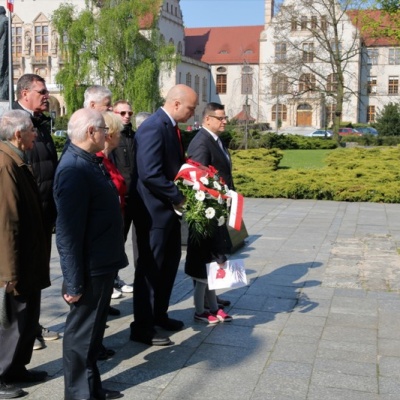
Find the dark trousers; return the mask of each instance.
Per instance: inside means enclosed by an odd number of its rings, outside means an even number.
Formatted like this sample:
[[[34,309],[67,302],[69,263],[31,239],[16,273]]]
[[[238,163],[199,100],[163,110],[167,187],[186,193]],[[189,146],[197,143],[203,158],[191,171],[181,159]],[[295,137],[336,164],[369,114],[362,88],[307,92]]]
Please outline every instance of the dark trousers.
[[[132,242],[134,266],[136,269],[138,257],[138,249],[136,231],[134,219],[137,209],[135,208],[134,195],[125,197],[126,204],[125,206],[124,213],[123,218],[124,216],[124,238],[126,242],[130,228],[131,230],[131,238]]]
[[[181,255],[181,232],[179,219],[176,216],[165,229],[151,229],[146,231],[146,229],[137,229],[139,253],[138,265],[135,271],[134,290],[134,321],[131,325],[133,330],[143,331],[151,333],[154,329],[155,320],[163,318],[167,316],[168,307]]]
[[[66,320],[63,343],[63,360],[65,391],[65,400],[97,398],[95,399],[105,399],[105,395],[102,387],[100,375],[97,365],[97,360],[100,350],[105,329],[113,286],[115,271],[108,274],[92,277],[88,277],[88,281],[85,285],[84,293],[78,302],[71,305],[69,313]]]
[[[0,328],[0,378],[8,372],[11,373],[25,367],[30,362],[33,350],[33,346],[36,335],[36,328],[38,324],[40,311],[40,301],[41,291],[39,290],[27,296],[16,296],[10,295],[11,324],[10,328],[6,329]]]

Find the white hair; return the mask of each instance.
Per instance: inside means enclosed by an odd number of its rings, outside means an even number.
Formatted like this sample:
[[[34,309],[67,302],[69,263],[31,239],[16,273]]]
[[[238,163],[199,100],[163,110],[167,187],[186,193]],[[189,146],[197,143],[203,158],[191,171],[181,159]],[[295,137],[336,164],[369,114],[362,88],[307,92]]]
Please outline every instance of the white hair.
[[[93,102],[97,104],[102,102],[105,98],[109,97],[111,99],[112,95],[111,91],[107,88],[103,86],[98,85],[94,85],[89,87],[85,90],[84,97],[84,108],[89,108],[90,106],[90,102]]]
[[[101,112],[91,109],[84,108],[78,110],[73,113],[68,123],[68,135],[72,142],[79,143],[84,142],[87,138],[87,132],[89,127],[93,127],[97,128],[103,126],[104,126],[104,119]]]
[[[152,114],[149,112],[140,112],[136,114],[135,119],[136,129],[140,128],[138,127]]]
[[[5,140],[11,140],[13,137],[16,131],[26,131],[32,124],[30,116],[26,111],[20,110],[9,110],[4,113],[1,118],[0,123],[0,139]]]

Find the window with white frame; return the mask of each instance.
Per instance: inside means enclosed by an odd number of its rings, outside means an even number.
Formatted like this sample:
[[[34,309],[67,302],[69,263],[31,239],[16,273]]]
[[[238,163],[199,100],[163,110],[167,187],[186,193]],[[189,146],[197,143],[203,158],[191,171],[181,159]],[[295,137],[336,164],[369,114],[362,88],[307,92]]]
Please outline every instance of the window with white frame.
[[[203,77],[202,82],[202,100],[203,102],[207,102],[207,78]]]
[[[373,105],[367,107],[367,121],[368,123],[375,122],[375,118],[376,114],[375,106]]]
[[[34,29],[34,47],[35,57],[39,59],[43,59],[48,56],[49,52],[49,28],[47,23],[36,23]]]
[[[313,62],[314,56],[314,44],[312,43],[303,43],[302,50],[303,48],[303,57],[302,55],[303,62],[308,63]]]
[[[374,48],[371,48],[367,49],[367,63],[372,65],[376,65],[378,64],[379,50]]]
[[[241,93],[244,94],[252,94],[253,88],[253,69],[249,66],[245,66],[242,68],[241,83]]]
[[[217,69],[216,82],[216,93],[219,94],[226,94],[227,92],[227,69],[224,67],[218,67]]]
[[[192,77],[190,73],[187,73],[186,76],[186,85],[190,87],[192,86]]]
[[[392,65],[399,65],[400,63],[400,48],[392,48],[390,49],[389,50],[389,64]]]
[[[277,104],[272,107],[272,113],[271,117],[272,121],[276,121],[277,119],[281,121],[286,121],[287,119],[287,109],[286,105],[282,104]]]
[[[388,81],[388,94],[398,94],[399,90],[399,77],[397,76],[389,76]]]
[[[277,63],[281,63],[286,61],[287,50],[286,43],[276,43],[275,46],[275,62]]]
[[[375,76],[369,76],[368,79],[368,85],[367,90],[368,94],[376,94],[377,92],[377,77]]]

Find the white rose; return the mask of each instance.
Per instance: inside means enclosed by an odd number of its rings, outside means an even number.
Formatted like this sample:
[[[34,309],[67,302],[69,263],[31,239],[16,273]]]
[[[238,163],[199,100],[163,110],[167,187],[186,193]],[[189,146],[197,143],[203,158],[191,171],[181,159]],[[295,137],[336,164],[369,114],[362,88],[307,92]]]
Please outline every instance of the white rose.
[[[219,195],[218,199],[218,203],[222,205],[224,202],[224,201],[221,195]]]
[[[205,193],[202,191],[200,190],[195,193],[195,198],[199,201],[204,201],[205,197]]]
[[[205,215],[207,219],[211,219],[214,218],[215,214],[215,209],[211,207],[210,207],[205,210]]]
[[[200,183],[201,181],[204,185],[208,185],[209,184],[209,180],[205,177],[201,177],[200,179]]]
[[[222,189],[220,184],[216,181],[214,181],[213,184],[214,188],[218,189],[216,190],[220,190]]]
[[[222,216],[218,218],[218,226],[221,226],[225,224],[225,218],[226,217]]]

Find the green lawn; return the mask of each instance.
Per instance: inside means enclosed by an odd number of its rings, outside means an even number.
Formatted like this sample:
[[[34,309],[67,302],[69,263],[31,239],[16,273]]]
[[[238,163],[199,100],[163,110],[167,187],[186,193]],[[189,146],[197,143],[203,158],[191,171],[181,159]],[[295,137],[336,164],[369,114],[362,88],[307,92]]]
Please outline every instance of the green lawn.
[[[321,168],[325,166],[324,160],[326,156],[330,153],[336,150],[283,150],[284,155],[282,159],[279,164],[279,169],[317,169]]]

